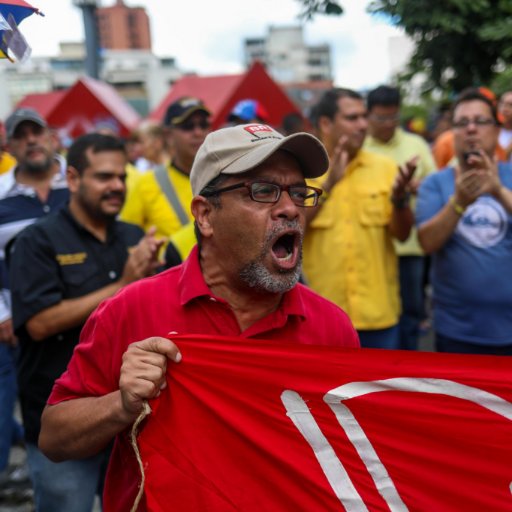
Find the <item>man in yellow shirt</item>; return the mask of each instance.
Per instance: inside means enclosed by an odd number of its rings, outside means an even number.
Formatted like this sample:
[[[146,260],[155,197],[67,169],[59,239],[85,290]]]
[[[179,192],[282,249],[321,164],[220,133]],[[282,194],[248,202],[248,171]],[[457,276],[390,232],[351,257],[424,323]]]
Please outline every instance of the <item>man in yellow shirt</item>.
[[[400,114],[400,92],[398,88],[382,85],[369,92],[367,98],[369,136],[366,137],[363,149],[390,157],[399,165],[404,165],[415,159],[416,166],[415,179],[410,182],[410,190],[414,197],[422,179],[437,169],[430,148],[424,139],[416,134],[406,132],[399,126]],[[404,242],[395,241],[394,245],[399,261],[400,292],[402,307],[402,312],[399,323],[400,331],[400,348],[412,350],[417,349],[419,337],[420,326],[424,313],[424,295],[423,290],[425,266],[425,256],[418,242],[416,230],[412,228],[409,238]],[[415,199],[413,198],[410,204],[414,207]]]
[[[156,235],[159,238],[171,236],[192,220],[190,205],[192,198],[189,176],[195,155],[210,130],[210,112],[199,98],[182,97],[170,105],[162,122],[168,130],[169,145],[172,153],[172,161],[165,166],[157,166],[151,171],[140,176],[128,192],[126,202],[120,216],[122,220],[136,224],[146,230],[153,226],[157,228]]]
[[[307,283],[317,292],[335,303],[347,312],[359,333],[362,347],[399,348],[398,324],[400,305],[396,255],[392,239],[406,240],[414,220],[409,205],[407,189],[415,169],[410,166],[399,170],[397,164],[389,158],[362,150],[368,126],[366,105],[361,95],[352,90],[337,88],[326,92],[312,110],[312,123],[329,154],[331,163],[328,171],[314,183],[323,187],[322,203],[311,213],[304,243],[304,271]]]

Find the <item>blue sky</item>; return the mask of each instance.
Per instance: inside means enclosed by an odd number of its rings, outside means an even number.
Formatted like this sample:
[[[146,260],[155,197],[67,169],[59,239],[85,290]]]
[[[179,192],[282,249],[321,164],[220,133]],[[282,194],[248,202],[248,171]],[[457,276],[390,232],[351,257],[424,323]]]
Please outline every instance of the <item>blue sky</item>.
[[[265,37],[269,26],[295,25],[299,23],[298,16],[301,7],[297,0],[212,0],[193,1],[173,0],[124,0],[127,5],[145,7],[150,17],[154,52],[158,55],[175,57],[180,68],[186,71],[193,71],[206,75],[242,72],[242,45],[244,37]],[[365,12],[367,0],[341,0],[346,13],[341,17],[318,17],[312,22],[304,23],[305,44],[331,44],[336,85],[357,88],[371,87],[386,82],[389,78],[388,38],[402,33],[381,18],[374,18]],[[69,0],[27,0],[43,12],[46,17],[32,16],[21,23],[20,28],[32,48],[33,55],[53,56],[57,54],[59,41],[83,41],[83,27],[81,13]],[[102,5],[111,5],[114,0],[104,0]]]

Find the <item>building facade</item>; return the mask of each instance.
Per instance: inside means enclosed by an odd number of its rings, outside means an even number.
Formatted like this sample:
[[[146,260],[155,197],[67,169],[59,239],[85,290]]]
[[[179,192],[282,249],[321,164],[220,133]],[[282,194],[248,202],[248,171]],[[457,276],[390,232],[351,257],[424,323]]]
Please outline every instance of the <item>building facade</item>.
[[[148,114],[161,100],[174,82],[184,74],[177,68],[174,58],[159,58],[148,50],[103,50],[101,54],[100,79],[114,86],[119,94],[130,103],[142,117]],[[4,119],[9,114],[16,103],[28,94],[48,92],[70,88],[81,76],[86,74],[84,64],[85,49],[83,43],[61,43],[59,55],[52,57],[33,57],[24,63],[17,63],[15,67],[6,59],[0,60],[0,82],[3,86],[4,93],[0,102],[0,119]]]
[[[330,46],[326,44],[313,46],[305,45],[302,26],[277,27],[271,26],[266,37],[246,39],[244,43],[244,58],[246,67],[249,67],[254,60],[258,60],[262,62],[273,79],[283,84],[317,81],[332,81],[333,77]]]
[[[151,36],[149,19],[144,7],[129,7],[124,4],[123,0],[116,0],[115,4],[109,7],[99,8],[96,11],[100,47],[103,49],[114,50],[151,50]]]

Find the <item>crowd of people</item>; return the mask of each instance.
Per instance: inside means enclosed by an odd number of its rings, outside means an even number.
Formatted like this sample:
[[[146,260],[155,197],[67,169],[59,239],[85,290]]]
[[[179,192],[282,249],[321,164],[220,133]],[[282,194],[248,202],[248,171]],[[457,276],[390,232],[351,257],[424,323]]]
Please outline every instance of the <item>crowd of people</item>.
[[[128,504],[136,491],[136,483],[124,481],[119,474],[127,463],[125,431],[140,413],[144,401],[162,392],[167,366],[181,362],[180,348],[167,338],[167,333],[215,334],[344,347],[417,350],[422,324],[428,319],[425,286],[431,284],[435,350],[442,352],[505,355],[512,354],[512,316],[507,275],[512,249],[512,90],[497,100],[487,88],[469,88],[461,92],[449,111],[449,122],[432,143],[402,128],[400,89],[382,85],[363,96],[351,89],[335,88],[324,93],[306,118],[292,112],[279,127],[268,127],[266,106],[249,98],[237,104],[221,129],[211,130],[211,112],[199,97],[182,97],[169,106],[162,123],[144,122],[126,142],[102,130],[81,136],[61,155],[52,127],[33,109],[17,109],[5,121],[5,147],[1,156],[0,197],[0,485],[9,484],[9,452],[13,444],[24,445],[37,511],[90,512],[96,495],[101,496],[109,459],[108,499]],[[18,399],[23,423],[17,422],[13,410]]]

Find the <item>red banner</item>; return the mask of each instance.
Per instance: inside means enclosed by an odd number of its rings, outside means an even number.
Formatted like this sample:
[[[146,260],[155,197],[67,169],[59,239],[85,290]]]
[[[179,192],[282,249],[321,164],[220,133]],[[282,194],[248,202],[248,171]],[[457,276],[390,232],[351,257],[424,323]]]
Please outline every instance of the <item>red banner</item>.
[[[174,336],[184,358],[179,365],[171,365],[167,390],[151,404],[152,410],[137,439],[145,471],[144,495],[140,505],[151,511],[265,512],[272,511],[475,511],[512,511],[512,359],[508,357],[473,356],[377,350],[340,349],[236,339]]]

